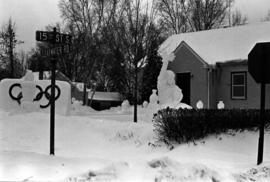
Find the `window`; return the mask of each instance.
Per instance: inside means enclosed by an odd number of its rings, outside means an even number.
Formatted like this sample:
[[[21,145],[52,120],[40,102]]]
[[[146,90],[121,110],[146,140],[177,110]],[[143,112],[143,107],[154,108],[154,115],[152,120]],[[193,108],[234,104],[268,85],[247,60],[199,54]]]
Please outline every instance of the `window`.
[[[231,98],[234,99],[247,99],[247,85],[246,76],[246,72],[232,72],[231,75]]]

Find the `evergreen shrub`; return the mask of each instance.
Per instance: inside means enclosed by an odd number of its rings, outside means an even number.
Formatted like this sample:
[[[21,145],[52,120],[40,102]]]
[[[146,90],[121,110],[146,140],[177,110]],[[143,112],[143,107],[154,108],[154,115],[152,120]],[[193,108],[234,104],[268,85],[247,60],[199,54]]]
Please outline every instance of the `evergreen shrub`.
[[[165,108],[167,109],[160,110],[155,114],[153,119],[154,125],[154,131],[157,135],[157,139],[168,144],[173,143],[184,143],[193,142],[204,138],[210,135],[215,135],[228,132],[229,131],[242,131],[246,130],[257,131],[259,127],[260,123],[260,110],[256,109],[223,109],[219,110],[215,109],[202,109],[198,110],[194,109],[178,109]],[[266,127],[269,128],[270,118],[270,110],[266,110]]]

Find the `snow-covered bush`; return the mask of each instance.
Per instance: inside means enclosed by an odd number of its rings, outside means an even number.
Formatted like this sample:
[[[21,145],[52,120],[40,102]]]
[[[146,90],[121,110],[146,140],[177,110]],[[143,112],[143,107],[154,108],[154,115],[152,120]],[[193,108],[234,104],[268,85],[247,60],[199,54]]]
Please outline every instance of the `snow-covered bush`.
[[[175,143],[180,143],[193,142],[196,140],[202,139],[210,135],[224,133],[230,130],[231,131],[257,130],[260,124],[260,110],[251,109],[247,110],[241,109],[231,109],[233,110],[225,109],[220,110],[216,109],[210,109],[212,110],[204,109],[199,110],[191,109],[174,109],[168,108],[159,111],[154,117],[154,132],[156,133],[158,140],[164,142],[168,144]],[[266,127],[270,129],[270,110],[266,110]]]

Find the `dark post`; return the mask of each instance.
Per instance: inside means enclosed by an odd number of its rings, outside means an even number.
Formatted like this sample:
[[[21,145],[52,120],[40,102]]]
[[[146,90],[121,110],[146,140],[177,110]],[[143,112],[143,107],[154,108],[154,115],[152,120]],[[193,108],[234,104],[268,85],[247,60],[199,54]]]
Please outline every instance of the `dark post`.
[[[56,55],[53,55],[52,59],[51,60],[51,89],[50,106],[51,104],[50,111],[50,155],[55,155],[55,147],[54,149],[55,143],[54,145],[55,139],[55,74],[56,64],[57,58],[56,60]],[[56,36],[56,28],[54,28],[54,36]]]
[[[260,115],[260,132],[259,137],[258,150],[257,165],[261,164],[263,161],[263,155],[264,141],[264,137],[265,119],[265,71],[266,73],[265,67],[262,67],[262,75],[261,92]]]
[[[264,135],[265,119],[265,83],[262,83],[261,86],[261,101],[260,118],[260,132],[259,137],[258,152],[257,165],[261,164],[263,161],[263,153],[264,139]]]
[[[135,68],[135,87],[134,91],[135,89],[134,94],[134,121],[136,124],[137,120],[137,89],[138,91],[137,84],[137,73],[138,75],[137,71],[138,73],[137,63],[136,61]]]
[[[87,85],[86,81],[84,81],[83,94],[83,104],[84,106],[87,105],[87,101],[86,103],[88,95],[87,94]]]
[[[39,70],[39,80],[43,80],[43,64],[42,60],[39,60],[39,66],[38,64]]]

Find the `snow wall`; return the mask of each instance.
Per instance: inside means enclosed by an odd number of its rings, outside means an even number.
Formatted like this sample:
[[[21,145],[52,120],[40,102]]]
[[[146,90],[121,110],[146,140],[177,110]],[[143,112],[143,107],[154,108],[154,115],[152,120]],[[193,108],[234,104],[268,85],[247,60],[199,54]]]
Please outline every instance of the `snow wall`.
[[[7,110],[22,110],[21,106],[17,101],[12,99],[9,94],[9,90],[12,85],[16,83],[20,83],[22,85],[23,80],[21,79],[3,79],[0,83],[0,108]],[[68,115],[71,109],[71,87],[69,83],[62,81],[56,81],[56,85],[60,88],[61,92],[61,93],[59,97],[56,101],[55,112],[58,114],[64,115]],[[50,110],[50,105],[46,108],[40,108],[39,106],[48,104],[48,101],[44,93],[39,101],[34,102],[38,105],[38,110],[41,111],[49,112]],[[42,88],[43,92],[51,83],[51,80],[37,80],[32,82],[36,85],[38,85]],[[16,98],[21,91],[22,91],[20,87],[14,87],[12,90],[12,95]],[[35,97],[40,91],[36,87],[35,92]],[[50,88],[48,91],[49,95],[50,93]],[[57,94],[57,89],[55,92],[56,96]]]

